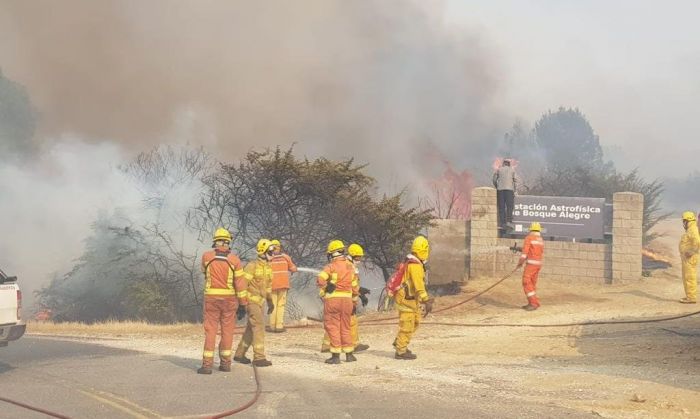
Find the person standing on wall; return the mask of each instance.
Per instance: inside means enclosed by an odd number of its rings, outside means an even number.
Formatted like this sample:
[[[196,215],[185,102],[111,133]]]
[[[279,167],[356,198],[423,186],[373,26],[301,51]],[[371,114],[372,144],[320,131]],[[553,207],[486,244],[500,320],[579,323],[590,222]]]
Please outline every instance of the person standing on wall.
[[[519,180],[513,167],[511,167],[511,159],[504,159],[502,164],[493,175],[493,184],[497,191],[498,217],[499,227],[503,228],[512,224],[512,220],[514,205],[514,198]]]

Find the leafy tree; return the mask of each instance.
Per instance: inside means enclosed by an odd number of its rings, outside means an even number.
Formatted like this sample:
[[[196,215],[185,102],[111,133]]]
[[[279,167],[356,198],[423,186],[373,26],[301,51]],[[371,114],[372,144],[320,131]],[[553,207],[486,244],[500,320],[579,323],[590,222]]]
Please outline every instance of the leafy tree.
[[[402,202],[406,193],[402,192],[393,196],[384,196],[378,200],[374,199],[367,193],[354,197],[343,208],[337,223],[343,227],[340,236],[359,243],[364,247],[367,260],[381,271],[385,281],[389,279],[397,263],[408,253],[410,244],[415,236],[423,232],[430,223],[433,217],[431,208],[425,210],[414,207],[405,207]]]
[[[0,71],[0,159],[15,156],[26,156],[34,151],[35,146],[32,140],[34,135],[36,114],[24,87],[18,83],[14,82],[3,76],[2,71]]]
[[[605,166],[603,159],[603,153],[599,138],[584,115],[577,109],[567,109],[560,107],[556,112],[548,111],[536,124],[534,130],[534,138],[539,148],[543,152],[546,159],[546,166],[551,169],[578,167],[591,167],[600,168]]]
[[[431,217],[427,211],[404,207],[402,200],[403,194],[378,199],[374,197],[375,180],[363,172],[364,166],[355,164],[353,160],[333,161],[323,158],[312,160],[295,158],[292,147],[286,150],[276,149],[259,152],[251,150],[239,165],[224,164],[205,180],[206,188],[196,212],[196,226],[206,238],[218,225],[232,229],[235,245],[245,254],[250,253],[260,237],[278,238],[284,243],[286,251],[302,266],[319,266],[325,262],[325,246],[331,239],[358,240],[367,250],[371,261],[386,274],[400,258],[402,250],[409,239],[427,226]]]

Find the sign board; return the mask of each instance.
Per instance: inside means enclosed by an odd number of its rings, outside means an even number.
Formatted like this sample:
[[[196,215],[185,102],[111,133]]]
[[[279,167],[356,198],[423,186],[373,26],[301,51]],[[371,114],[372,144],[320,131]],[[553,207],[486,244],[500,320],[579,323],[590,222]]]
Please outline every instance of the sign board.
[[[596,240],[604,238],[605,198],[556,197],[517,195],[514,202],[513,221],[515,234],[527,234],[531,222],[538,221],[542,226],[542,235],[549,236]]]

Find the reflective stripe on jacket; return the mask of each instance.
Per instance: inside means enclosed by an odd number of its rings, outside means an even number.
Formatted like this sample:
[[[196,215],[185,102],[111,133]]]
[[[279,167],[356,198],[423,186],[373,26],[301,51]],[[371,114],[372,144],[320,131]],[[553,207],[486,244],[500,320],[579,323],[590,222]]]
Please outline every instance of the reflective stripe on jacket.
[[[270,263],[272,270],[272,290],[285,289],[290,289],[290,272],[297,272],[297,267],[293,262],[289,255],[282,253],[273,257]]]
[[[240,300],[245,300],[248,294],[240,259],[235,255],[231,253],[229,249],[218,248],[205,252],[202,256],[202,270],[205,276],[205,280],[204,295],[213,296],[237,296]],[[246,301],[241,301],[244,305]]]
[[[542,265],[542,262],[544,250],[544,240],[539,232],[530,232],[526,237],[524,241],[522,254],[520,259],[526,259],[526,264],[537,265]]]
[[[262,306],[263,302],[268,299],[271,292],[272,270],[270,264],[265,260],[258,258],[257,260],[247,263],[244,269],[248,292],[250,301]]]
[[[320,290],[319,293],[323,298],[331,298],[348,297],[356,299],[359,293],[359,282],[355,274],[355,267],[353,263],[347,260],[343,255],[335,258],[328,264],[324,267],[317,280],[317,284]],[[337,287],[333,293],[326,295],[325,290],[328,280]]]
[[[395,302],[396,306],[399,311],[414,312],[419,312],[420,309],[418,303],[427,301],[430,298],[427,292],[425,282],[425,266],[419,259],[412,255],[407,255],[406,270],[404,274],[403,285],[397,292],[395,296]]]

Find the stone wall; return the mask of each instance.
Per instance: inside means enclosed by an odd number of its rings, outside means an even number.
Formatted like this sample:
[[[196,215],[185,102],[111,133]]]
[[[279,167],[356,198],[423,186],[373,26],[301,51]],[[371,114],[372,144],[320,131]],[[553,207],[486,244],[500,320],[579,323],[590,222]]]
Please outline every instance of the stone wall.
[[[431,253],[428,264],[430,271],[429,277],[430,285],[442,285],[464,281],[468,278],[469,266],[469,259],[468,250],[470,246],[470,222],[462,220],[436,220],[433,226],[429,228],[428,235],[430,239]],[[435,270],[431,267],[440,267]]]
[[[428,233],[432,248],[430,282],[434,285],[461,281],[465,278],[490,277],[502,277],[514,269],[520,256],[509,249],[514,244],[522,246],[523,239],[498,238],[496,191],[488,186],[473,189],[472,198],[472,222],[456,220],[440,220]],[[596,282],[635,279],[641,276],[642,218],[643,196],[637,193],[624,192],[613,195],[613,235],[611,243],[584,243],[546,240],[544,262],[540,277],[547,280]],[[461,243],[464,247],[461,252],[457,247]]]

